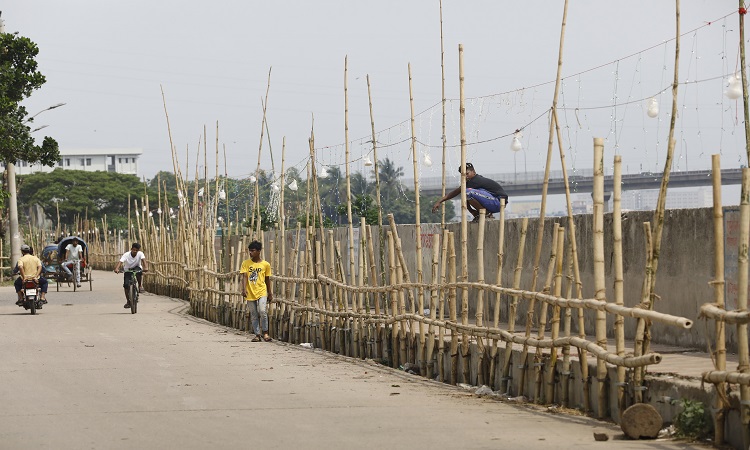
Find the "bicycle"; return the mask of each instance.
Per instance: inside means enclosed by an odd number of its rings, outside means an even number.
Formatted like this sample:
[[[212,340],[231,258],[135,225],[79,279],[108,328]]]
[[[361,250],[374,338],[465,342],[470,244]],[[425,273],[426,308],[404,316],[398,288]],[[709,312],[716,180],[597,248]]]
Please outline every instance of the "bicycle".
[[[126,276],[126,300],[130,306],[131,314],[137,314],[137,308],[139,293],[137,277],[137,273],[144,272],[141,268],[134,268],[132,269],[123,269],[123,274],[129,274],[129,276]]]

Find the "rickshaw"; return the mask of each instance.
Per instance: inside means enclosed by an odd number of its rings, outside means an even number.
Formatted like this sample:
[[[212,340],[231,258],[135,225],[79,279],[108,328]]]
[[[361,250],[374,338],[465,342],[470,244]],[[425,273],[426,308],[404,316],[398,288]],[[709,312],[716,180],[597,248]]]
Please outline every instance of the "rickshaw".
[[[77,288],[75,281],[74,265],[69,263],[69,269],[73,272],[70,276],[63,270],[62,265],[64,263],[63,256],[67,245],[71,243],[75,237],[83,249],[83,258],[80,263],[80,280],[81,284],[88,282],[91,291],[93,289],[92,278],[92,274],[89,262],[88,247],[84,240],[76,236],[69,236],[60,240],[56,247],[56,262],[54,276],[58,292],[62,283],[72,284],[75,292]],[[47,246],[43,252],[46,252],[48,248],[53,246]],[[46,272],[46,269],[42,269]]]

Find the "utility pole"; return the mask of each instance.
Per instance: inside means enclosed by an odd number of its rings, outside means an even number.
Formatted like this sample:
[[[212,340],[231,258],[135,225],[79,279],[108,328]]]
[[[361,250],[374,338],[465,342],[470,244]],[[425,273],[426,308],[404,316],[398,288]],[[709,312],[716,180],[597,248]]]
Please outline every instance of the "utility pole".
[[[9,194],[9,226],[11,257],[11,267],[15,267],[16,264],[21,255],[20,248],[21,243],[20,239],[18,221],[17,196],[15,173],[15,167],[14,163],[6,161],[6,172]],[[0,34],[5,33],[4,24],[0,17]]]

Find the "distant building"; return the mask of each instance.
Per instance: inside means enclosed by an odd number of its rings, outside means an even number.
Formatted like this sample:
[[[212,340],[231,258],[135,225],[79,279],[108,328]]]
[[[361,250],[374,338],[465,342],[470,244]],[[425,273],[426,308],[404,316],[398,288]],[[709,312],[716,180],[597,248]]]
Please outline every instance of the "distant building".
[[[138,175],[138,160],[143,151],[139,148],[120,148],[118,149],[60,149],[60,159],[55,167],[50,167],[39,164],[29,164],[24,161],[17,161],[16,166],[16,174],[23,175],[41,172],[50,172],[56,168],[61,168],[65,170],[101,171]],[[4,169],[4,163],[0,163],[0,168]]]
[[[682,188],[680,189],[671,189],[667,190],[666,209],[677,209],[700,208],[711,206],[713,201],[712,190],[707,188],[689,189]],[[635,210],[655,210],[658,198],[659,190],[635,190],[622,192],[622,209]]]

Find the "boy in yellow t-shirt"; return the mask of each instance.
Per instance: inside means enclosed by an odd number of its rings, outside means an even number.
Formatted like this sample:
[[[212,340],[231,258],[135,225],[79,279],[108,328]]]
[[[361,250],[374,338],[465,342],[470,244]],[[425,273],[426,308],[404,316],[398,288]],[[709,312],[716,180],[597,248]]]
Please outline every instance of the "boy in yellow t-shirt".
[[[250,308],[252,325],[255,336],[251,341],[258,342],[262,339],[267,342],[271,341],[268,331],[267,303],[273,300],[272,288],[270,283],[271,279],[271,268],[269,263],[260,257],[260,253],[262,249],[262,244],[257,241],[252,241],[248,247],[250,255],[250,259],[244,260],[241,266],[240,271],[242,279],[242,295],[248,302]]]

